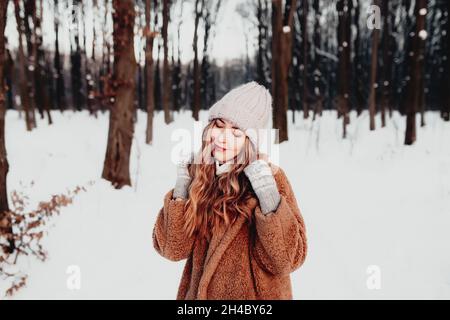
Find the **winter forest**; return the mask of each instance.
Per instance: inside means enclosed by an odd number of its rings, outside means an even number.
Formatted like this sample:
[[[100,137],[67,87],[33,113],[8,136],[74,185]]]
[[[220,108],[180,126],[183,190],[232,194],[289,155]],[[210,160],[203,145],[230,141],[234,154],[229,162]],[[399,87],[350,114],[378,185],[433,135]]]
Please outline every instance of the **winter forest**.
[[[152,248],[152,228],[166,192],[175,184],[176,165],[171,160],[176,132],[205,126],[209,108],[228,91],[242,83],[253,80],[269,89],[273,99],[272,127],[278,131],[274,143],[279,151],[279,163],[288,175],[306,223],[309,242],[308,258],[300,270],[291,274],[295,299],[450,299],[450,245],[450,0],[29,0],[0,0],[0,299],[174,299],[184,263],[163,260]]]

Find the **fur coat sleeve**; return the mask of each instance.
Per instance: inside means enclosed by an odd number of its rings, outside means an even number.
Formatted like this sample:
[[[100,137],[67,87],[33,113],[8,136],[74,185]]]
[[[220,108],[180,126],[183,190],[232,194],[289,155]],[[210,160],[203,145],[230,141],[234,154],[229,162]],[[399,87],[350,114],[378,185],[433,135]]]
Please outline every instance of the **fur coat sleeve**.
[[[164,205],[159,211],[153,232],[153,246],[160,255],[172,261],[178,261],[188,258],[192,251],[194,241],[194,237],[187,238],[183,230],[184,220],[184,207],[187,201],[186,199],[178,200],[173,199],[173,188],[164,195]]]
[[[260,266],[267,271],[275,275],[283,275],[288,274],[299,268],[305,260],[307,252],[307,242],[305,224],[291,185],[283,169],[277,166],[272,166],[272,170],[275,178],[280,195],[281,200],[276,210],[265,215],[261,211],[259,204],[255,209],[255,223],[256,229],[253,248],[253,255]]]

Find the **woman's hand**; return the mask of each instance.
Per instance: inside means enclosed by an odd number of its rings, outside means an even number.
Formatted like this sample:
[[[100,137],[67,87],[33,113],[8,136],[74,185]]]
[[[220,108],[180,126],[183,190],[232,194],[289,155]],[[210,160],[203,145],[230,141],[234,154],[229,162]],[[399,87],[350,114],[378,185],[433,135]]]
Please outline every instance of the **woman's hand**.
[[[260,204],[261,212],[265,214],[276,211],[281,199],[274,176],[273,177],[272,171],[267,161],[262,158],[257,159],[244,168],[244,172],[248,178],[258,198]]]
[[[173,193],[173,198],[177,200],[182,199],[187,199],[188,195],[188,188],[190,184],[192,179],[189,173],[188,168],[189,163],[191,163],[193,155],[191,154],[190,158],[182,160],[178,163],[177,168],[177,177]]]

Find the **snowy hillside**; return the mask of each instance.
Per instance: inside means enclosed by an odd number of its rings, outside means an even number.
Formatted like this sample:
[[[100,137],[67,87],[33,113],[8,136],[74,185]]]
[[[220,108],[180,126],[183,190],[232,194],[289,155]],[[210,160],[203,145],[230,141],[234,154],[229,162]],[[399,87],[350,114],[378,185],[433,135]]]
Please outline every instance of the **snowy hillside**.
[[[427,126],[422,128],[417,117],[417,143],[412,146],[403,146],[405,119],[396,113],[387,122],[387,127],[370,132],[367,112],[358,118],[352,112],[347,141],[341,138],[342,120],[336,120],[336,112],[325,112],[323,117],[314,122],[297,114],[295,124],[289,123],[289,141],[280,145],[280,165],[286,172],[294,189],[307,227],[309,247],[306,263],[292,275],[294,299],[414,299],[450,299],[450,123],[443,122],[437,113],[426,113]],[[73,204],[63,209],[53,220],[42,242],[50,257],[45,263],[32,258],[21,258],[17,266],[29,275],[26,286],[13,297],[22,299],[49,298],[67,299],[98,298],[174,299],[185,261],[171,262],[158,255],[152,247],[152,229],[164,195],[175,184],[175,165],[170,161],[171,149],[175,143],[171,139],[171,132],[176,128],[192,129],[193,123],[190,112],[175,113],[175,122],[166,126],[161,112],[155,115],[154,146],[145,145],[146,114],[139,111],[131,157],[132,187],[116,190],[106,181],[100,178],[105,154],[108,128],[108,114],[100,114],[97,119],[84,112],[52,113],[54,125],[48,126],[45,120],[39,120],[37,129],[29,133],[25,129],[25,123],[16,111],[8,111],[6,119],[6,145],[10,167],[7,189],[22,191],[30,197],[30,208],[34,208],[38,202],[93,180],[94,184],[75,197]],[[367,285],[371,265],[379,267],[381,288],[370,290]],[[72,291],[68,282],[74,269],[80,272],[80,288]],[[0,290],[2,296],[9,283],[2,280]],[[207,114],[204,110],[200,115],[205,125]]]

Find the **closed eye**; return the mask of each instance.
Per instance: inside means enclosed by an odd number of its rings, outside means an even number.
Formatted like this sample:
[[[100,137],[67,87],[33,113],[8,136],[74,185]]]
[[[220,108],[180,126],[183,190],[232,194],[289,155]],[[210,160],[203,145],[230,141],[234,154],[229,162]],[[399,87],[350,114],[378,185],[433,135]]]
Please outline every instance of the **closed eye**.
[[[239,137],[243,135],[243,134],[242,130],[241,130],[237,128],[233,128],[233,134],[237,137]]]
[[[224,122],[218,119],[218,121],[217,119],[215,125],[220,128],[223,128],[224,126]]]

